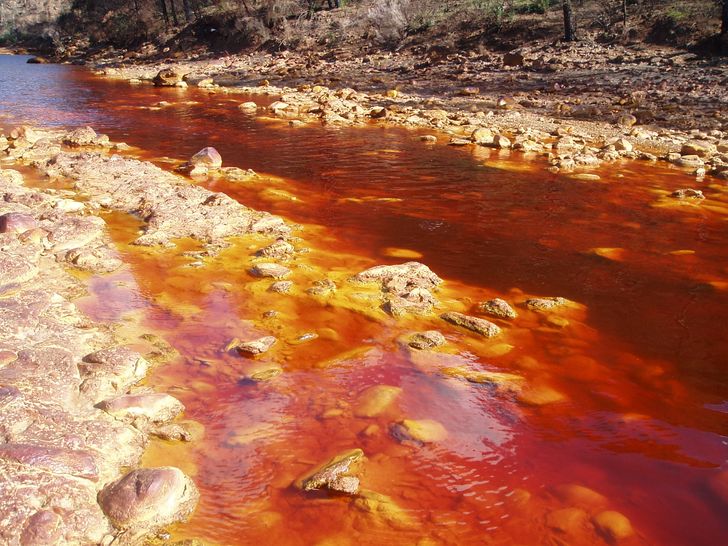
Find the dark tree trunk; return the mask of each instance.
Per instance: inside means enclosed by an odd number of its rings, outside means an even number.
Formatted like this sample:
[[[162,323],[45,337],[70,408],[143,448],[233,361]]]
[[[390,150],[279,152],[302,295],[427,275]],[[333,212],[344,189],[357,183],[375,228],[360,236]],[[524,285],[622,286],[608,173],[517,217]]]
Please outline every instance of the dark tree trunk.
[[[170,0],[170,10],[174,24],[175,26],[179,26],[179,21],[177,15],[177,10],[175,2],[175,0]]]
[[[728,0],[723,0],[722,5],[722,18],[721,35],[728,34]]]
[[[166,3],[166,0],[159,0],[159,2],[165,25],[167,28],[169,25],[169,16]]]
[[[576,31],[576,23],[571,0],[562,0],[564,19],[564,40],[568,42],[575,41],[577,40]]]
[[[183,0],[183,8],[185,16],[185,18],[187,22],[191,22],[192,18],[192,12],[190,4],[190,0]]]
[[[628,17],[627,0],[622,0],[622,5],[623,25],[626,33]]]

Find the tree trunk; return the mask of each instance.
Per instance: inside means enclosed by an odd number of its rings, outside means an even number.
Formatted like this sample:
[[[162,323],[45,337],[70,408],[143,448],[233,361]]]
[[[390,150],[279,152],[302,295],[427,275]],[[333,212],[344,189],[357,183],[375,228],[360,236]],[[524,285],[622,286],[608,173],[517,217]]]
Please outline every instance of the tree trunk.
[[[160,3],[161,10],[165,24],[165,27],[169,27],[169,16],[166,3],[166,0],[159,0],[159,5]]]
[[[179,21],[177,15],[177,11],[175,3],[175,0],[170,0],[170,10],[174,24],[175,26],[179,26]]]
[[[622,6],[623,24],[624,30],[626,33],[628,17],[627,0],[622,0]]]
[[[722,18],[721,35],[728,34],[728,0],[723,0],[722,5]]]
[[[564,40],[568,42],[575,41],[577,40],[576,33],[576,23],[571,0],[562,0],[564,19]]]
[[[185,16],[185,18],[187,22],[191,22],[192,20],[192,12],[190,4],[190,0],[183,0],[183,8]]]

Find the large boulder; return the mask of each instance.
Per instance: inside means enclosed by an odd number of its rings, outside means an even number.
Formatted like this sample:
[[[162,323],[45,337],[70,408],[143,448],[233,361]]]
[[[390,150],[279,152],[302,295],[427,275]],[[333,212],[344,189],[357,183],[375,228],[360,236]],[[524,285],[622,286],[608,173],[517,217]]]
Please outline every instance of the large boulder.
[[[129,529],[133,534],[140,536],[170,524],[186,520],[193,512],[199,499],[199,493],[193,482],[179,469],[172,467],[155,468],[135,470],[104,488],[98,495],[98,501],[103,511],[115,527],[125,530]]]
[[[160,70],[153,80],[154,86],[167,87],[173,87],[182,83],[184,74],[172,68],[169,68]]]

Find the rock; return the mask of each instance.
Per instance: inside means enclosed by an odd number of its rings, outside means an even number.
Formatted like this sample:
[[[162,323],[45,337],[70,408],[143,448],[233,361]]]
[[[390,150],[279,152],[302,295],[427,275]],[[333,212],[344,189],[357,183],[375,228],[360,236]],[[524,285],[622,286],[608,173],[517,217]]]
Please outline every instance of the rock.
[[[496,134],[493,139],[493,146],[497,148],[506,149],[511,148],[512,145],[510,140],[502,134]]]
[[[129,388],[143,379],[149,368],[149,363],[138,353],[126,347],[113,347],[94,352],[85,356],[82,362],[78,366],[82,382],[80,387],[80,391],[90,397],[94,404],[112,396],[125,394]]]
[[[448,141],[448,146],[454,146],[458,147],[463,146],[467,146],[471,144],[471,141],[463,138],[453,137]]]
[[[335,283],[329,279],[320,279],[313,282],[313,286],[307,289],[306,293],[317,296],[322,296],[330,294],[336,291],[337,287]]]
[[[420,135],[420,140],[427,143],[436,143],[437,141],[437,137],[433,135]]]
[[[260,263],[253,266],[249,271],[253,276],[267,278],[273,278],[278,279],[286,277],[291,273],[290,269],[279,264],[271,263]]]
[[[160,423],[170,421],[184,411],[184,405],[177,399],[165,393],[151,393],[147,394],[131,394],[119,396],[99,403],[98,407],[115,417],[132,421],[138,418],[144,419],[154,423]]]
[[[353,412],[355,416],[369,418],[376,417],[385,412],[388,408],[401,393],[402,389],[396,386],[384,385],[377,385],[364,390],[357,398]]]
[[[150,432],[155,436],[163,440],[188,442],[192,440],[192,435],[189,430],[179,423],[168,423],[153,428]]]
[[[64,215],[61,219],[50,224],[40,224],[49,231],[48,239],[51,244],[54,251],[58,252],[83,247],[92,243],[103,236],[105,228],[105,222],[100,218],[93,216],[72,216]]]
[[[23,531],[20,538],[20,544],[23,546],[41,546],[53,544],[60,544],[63,539],[63,522],[61,516],[51,510],[45,509],[37,512],[29,518]]]
[[[506,301],[498,298],[495,298],[478,304],[477,308],[479,312],[498,318],[505,319],[513,319],[517,318],[517,313]]]
[[[684,144],[681,149],[680,154],[683,156],[696,156],[700,158],[704,158],[716,153],[717,149],[716,145],[708,141],[700,140],[691,140]]]
[[[503,55],[502,61],[504,67],[520,67],[524,65],[524,57],[522,54],[515,52],[510,52]]]
[[[0,233],[23,233],[39,226],[34,217],[27,214],[11,212],[0,216]]]
[[[624,138],[618,138],[612,143],[614,147],[617,151],[628,152],[632,152],[634,148],[631,142]]]
[[[546,298],[531,298],[525,301],[523,305],[529,310],[538,311],[547,311],[559,307],[564,306],[569,302],[565,298],[557,297],[550,297]]]
[[[141,536],[173,523],[184,521],[193,513],[199,499],[199,493],[193,482],[179,469],[172,467],[155,468],[134,470],[119,480],[110,484],[99,493],[98,500],[101,507],[114,526],[120,529],[129,529],[132,534]]]
[[[169,68],[160,70],[157,75],[153,78],[153,82],[155,86],[173,87],[183,83],[183,74],[173,69]]]
[[[471,135],[471,140],[475,143],[481,145],[492,145],[494,142],[495,133],[490,129],[482,127],[475,129]]]
[[[268,107],[272,112],[276,114],[288,109],[290,105],[282,101],[275,101]]]
[[[425,265],[418,262],[408,262],[400,265],[382,265],[373,267],[357,274],[350,280],[360,283],[379,283],[383,289],[398,294],[402,294],[414,288],[432,289],[444,282]]]
[[[292,288],[294,283],[291,281],[277,281],[272,283],[268,289],[270,292],[281,293],[288,293]]]
[[[462,96],[474,96],[480,94],[480,89],[477,87],[473,86],[469,86],[459,90],[459,94]]]
[[[699,156],[695,155],[683,155],[674,161],[675,164],[679,166],[693,168],[702,168],[705,164],[703,160]]]
[[[45,447],[31,444],[13,443],[0,444],[0,460],[12,461],[56,474],[63,474],[94,481],[98,480],[99,472],[94,457],[90,452],[52,447]]]
[[[235,337],[225,348],[226,351],[236,350],[241,353],[255,356],[267,352],[278,340],[272,336],[265,336],[254,340],[244,342]]]
[[[385,107],[381,106],[376,106],[371,108],[368,114],[372,119],[383,119],[388,116],[389,112]]]
[[[676,190],[669,195],[672,197],[678,199],[689,199],[702,200],[706,198],[701,190],[697,190],[690,188],[685,188]]]
[[[390,497],[372,491],[364,490],[360,491],[353,503],[354,507],[370,516],[376,525],[384,525],[398,529],[404,530],[411,529],[417,526],[417,522],[408,512],[397,505]]]
[[[636,124],[638,120],[634,115],[629,114],[625,114],[619,117],[618,124],[622,127],[626,128],[630,128]]]
[[[546,525],[551,528],[567,534],[575,534],[585,527],[588,520],[588,514],[582,509],[573,507],[569,507],[549,512],[546,517]]]
[[[433,443],[440,442],[446,439],[448,435],[444,426],[440,423],[431,419],[415,420],[405,419],[391,426],[390,430],[393,436],[398,440],[402,442],[411,441],[418,443]]]
[[[445,338],[439,331],[433,330],[416,333],[410,337],[408,345],[413,348],[421,350],[425,350],[441,346],[446,342]]]
[[[85,126],[87,127],[78,128],[66,134],[62,140],[63,144],[73,147],[89,146],[95,144],[99,136],[92,127]]]
[[[222,158],[218,151],[213,147],[205,147],[194,155],[191,158],[189,162],[194,168],[201,167],[209,170],[222,168]]]
[[[351,474],[364,456],[363,450],[357,448],[347,451],[336,456],[326,463],[316,468],[303,477],[296,481],[296,486],[304,491],[310,491],[324,489],[349,494],[355,494],[359,488],[359,479]]]
[[[599,493],[587,487],[576,484],[564,484],[555,488],[555,494],[561,501],[568,504],[595,507],[607,504],[607,498]]]
[[[518,401],[525,405],[536,406],[541,406],[561,402],[567,398],[562,393],[550,387],[541,385],[543,386],[531,386],[523,389],[517,396]]]
[[[263,257],[267,257],[273,259],[281,259],[289,257],[295,250],[294,246],[284,239],[278,239],[274,242],[256,252],[256,256]]]
[[[599,532],[610,540],[615,541],[624,539],[633,535],[634,531],[628,518],[618,512],[609,510],[601,512],[593,517],[593,522]]]
[[[480,384],[493,385],[503,389],[508,392],[513,391],[520,392],[521,386],[524,382],[524,378],[518,375],[507,373],[478,370],[473,369],[467,366],[456,366],[454,367],[447,367],[440,370],[440,373],[446,376],[463,378],[472,383]]]
[[[496,336],[502,331],[498,326],[484,319],[467,315],[457,312],[449,312],[441,315],[442,319],[454,325],[464,328],[488,338]]]
[[[258,107],[258,106],[255,102],[249,101],[247,102],[241,103],[238,107],[240,110],[245,111],[256,111]]]
[[[243,378],[248,381],[261,382],[270,380],[279,375],[283,372],[283,368],[279,365],[273,362],[254,362],[248,365],[247,365],[244,371]]]
[[[38,56],[34,56],[27,60],[27,64],[48,64],[49,62],[48,60],[43,57]]]

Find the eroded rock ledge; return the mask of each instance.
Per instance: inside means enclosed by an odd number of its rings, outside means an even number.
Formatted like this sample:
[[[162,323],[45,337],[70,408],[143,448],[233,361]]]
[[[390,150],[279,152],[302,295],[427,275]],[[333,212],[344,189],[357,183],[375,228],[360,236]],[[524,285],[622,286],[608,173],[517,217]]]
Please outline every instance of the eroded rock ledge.
[[[0,168],[0,378],[0,544],[12,545],[139,544],[149,534],[191,515],[200,495],[191,480],[175,467],[137,469],[149,435],[157,433],[184,409],[180,402],[165,394],[155,394],[137,386],[149,370],[149,363],[130,347],[120,346],[111,331],[85,317],[72,301],[86,291],[65,268],[70,266],[100,273],[114,270],[124,265],[106,233],[105,221],[88,213],[101,205],[145,214],[150,226],[141,244],[168,243],[172,237],[193,236],[209,242],[230,234],[284,226],[281,220],[248,209],[212,193],[189,186],[149,164],[96,154],[62,152],[72,146],[108,146],[108,139],[99,138],[89,129],[64,134],[35,131],[27,128],[4,140],[0,155],[11,161],[59,170],[76,180],[91,199],[85,203],[68,198],[72,194],[57,190],[42,191],[26,187],[21,172]],[[153,176],[161,182],[143,193],[138,185],[148,185]],[[157,411],[159,398],[176,411]],[[228,213],[233,219],[220,229],[217,221]],[[178,219],[171,218],[172,207]]]

